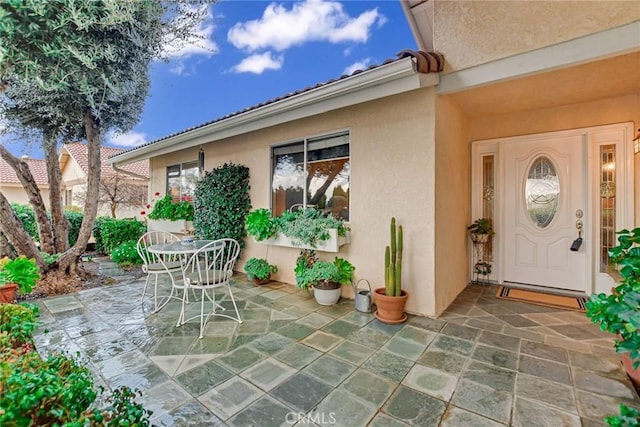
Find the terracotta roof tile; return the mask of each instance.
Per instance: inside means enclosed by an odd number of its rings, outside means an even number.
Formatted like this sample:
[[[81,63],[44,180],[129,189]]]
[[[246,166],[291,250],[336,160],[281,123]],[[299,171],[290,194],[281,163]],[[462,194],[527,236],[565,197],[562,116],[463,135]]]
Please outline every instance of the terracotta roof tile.
[[[366,71],[374,69],[400,60],[407,57],[411,57],[415,59],[417,64],[417,71],[421,73],[434,73],[443,71],[444,67],[444,57],[441,53],[407,50],[403,50],[397,54],[397,58],[388,59],[379,64],[375,64],[368,67],[364,70],[357,70],[348,75],[345,75],[298,90],[228,114],[213,120],[194,126],[190,127],[166,136],[146,143],[122,152],[112,154],[114,156],[123,152],[128,152],[157,143],[162,141],[223,120],[245,113],[312,90],[318,88],[346,79]]]
[[[45,160],[42,160],[28,158],[26,161],[37,185],[48,185],[48,179]],[[7,184],[21,184],[15,172],[4,159],[0,158],[0,183]]]
[[[64,147],[75,160],[87,175],[89,168],[88,163],[88,157],[87,146],[85,143],[75,142],[65,143]],[[113,147],[102,146],[101,151],[102,173],[105,174],[115,173],[114,169],[105,163],[108,158],[124,152],[125,150]],[[148,178],[149,176],[149,161],[147,160],[137,162],[128,164],[122,167],[123,170]]]

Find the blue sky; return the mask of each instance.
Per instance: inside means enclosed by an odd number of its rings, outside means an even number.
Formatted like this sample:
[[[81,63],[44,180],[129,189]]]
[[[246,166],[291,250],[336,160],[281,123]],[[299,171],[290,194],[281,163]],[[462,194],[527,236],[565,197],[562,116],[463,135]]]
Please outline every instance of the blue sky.
[[[345,1],[307,0],[299,2],[282,2],[223,0],[209,6],[208,19],[196,30],[207,39],[171,52],[171,61],[154,63],[151,70],[151,90],[139,123],[125,135],[107,134],[104,145],[129,148],[148,142],[285,94],[382,62],[404,49],[417,48],[399,1]],[[0,140],[16,155],[28,154],[36,158],[44,157],[37,146],[30,147],[6,137]]]

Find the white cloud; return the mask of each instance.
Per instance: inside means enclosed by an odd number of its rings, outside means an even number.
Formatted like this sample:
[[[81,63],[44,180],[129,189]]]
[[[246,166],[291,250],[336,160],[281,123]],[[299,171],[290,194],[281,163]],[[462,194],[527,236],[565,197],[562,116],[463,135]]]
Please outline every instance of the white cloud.
[[[107,138],[109,145],[121,147],[125,147],[130,148],[139,146],[147,142],[147,137],[145,133],[133,131],[123,134],[114,132],[110,132],[107,134]]]
[[[290,10],[281,4],[273,3],[268,5],[260,19],[235,24],[228,32],[227,38],[235,47],[253,52],[262,49],[273,49],[280,51],[311,41],[326,41],[334,44],[344,42],[366,42],[374,25],[381,25],[387,20],[376,8],[364,12],[355,18],[350,16],[345,12],[342,4],[336,1],[314,0],[307,0],[300,3],[294,3]]]
[[[275,58],[271,52],[264,52],[266,53],[252,55],[246,58],[232,68],[232,71],[238,73],[249,72],[257,74],[260,74],[266,70],[277,70],[282,67],[284,60],[283,55],[276,56]]]
[[[368,66],[372,64],[372,58],[366,58],[364,59],[356,62],[352,64],[344,69],[343,74],[349,75],[358,70],[365,70]]]

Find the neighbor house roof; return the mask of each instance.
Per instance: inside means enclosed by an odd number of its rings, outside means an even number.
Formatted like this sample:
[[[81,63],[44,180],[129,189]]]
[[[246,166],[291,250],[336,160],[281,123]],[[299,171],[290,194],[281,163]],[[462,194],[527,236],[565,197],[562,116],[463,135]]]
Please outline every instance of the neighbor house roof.
[[[48,186],[48,178],[45,160],[27,158],[23,158],[27,163],[37,185],[40,186]],[[5,160],[0,157],[0,183],[5,184],[14,184],[21,185],[17,175],[15,172]]]
[[[87,144],[78,142],[71,142],[63,145],[60,156],[61,168],[66,161],[63,157],[65,156],[65,152],[75,160],[81,168],[85,174],[88,174],[89,166]],[[149,179],[149,164],[148,160],[143,160],[137,162],[131,163],[121,167],[124,171],[135,175],[141,178]],[[108,158],[126,151],[119,148],[102,146],[101,151],[102,173],[106,175],[115,173],[115,171],[106,161]]]
[[[437,73],[444,69],[444,58],[440,53],[408,50],[404,50],[397,54],[397,58],[387,60],[378,65],[373,65],[365,69],[292,92],[161,138],[115,155],[107,161],[111,164],[122,164],[172,152],[289,121],[395,94],[424,87],[436,85],[439,81]],[[432,78],[420,77],[431,74]],[[363,91],[368,91],[367,95],[361,95]],[[361,94],[356,98],[355,93]]]

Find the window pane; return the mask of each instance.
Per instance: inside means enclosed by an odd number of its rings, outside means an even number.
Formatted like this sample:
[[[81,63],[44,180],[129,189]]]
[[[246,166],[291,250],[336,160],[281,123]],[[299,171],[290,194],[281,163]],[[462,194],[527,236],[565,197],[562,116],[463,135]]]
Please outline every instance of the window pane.
[[[195,191],[196,182],[199,175],[199,169],[197,161],[187,162],[180,165],[167,166],[167,194],[171,195],[172,199],[177,202],[181,200],[191,200]]]
[[[616,245],[615,232],[616,225],[615,223],[616,185],[615,174],[616,168],[615,149],[615,145],[604,145],[600,147],[600,251],[600,264],[599,268],[601,272],[608,272],[609,262],[608,250]]]
[[[349,134],[339,134],[307,140],[306,163],[305,165],[305,144],[301,142],[273,148],[272,205],[274,215],[279,215],[295,206],[316,207],[349,221],[349,180],[350,174],[349,151]]]
[[[272,203],[274,216],[278,216],[295,205],[303,205],[305,179],[304,166],[304,144],[301,142],[295,144],[279,147],[273,149]]]
[[[535,225],[540,228],[545,228],[550,224],[556,213],[559,199],[560,185],[558,176],[555,167],[549,158],[542,156],[533,162],[526,181],[525,192],[526,207],[529,214]]]

